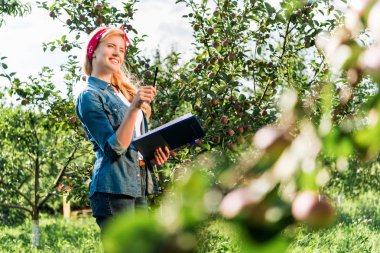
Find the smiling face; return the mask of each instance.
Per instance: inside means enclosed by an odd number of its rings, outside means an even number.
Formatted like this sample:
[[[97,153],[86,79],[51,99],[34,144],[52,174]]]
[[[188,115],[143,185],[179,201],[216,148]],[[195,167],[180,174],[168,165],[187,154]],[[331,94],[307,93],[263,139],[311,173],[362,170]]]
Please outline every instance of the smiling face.
[[[111,35],[102,40],[97,47],[94,53],[94,57],[92,63],[93,71],[102,75],[111,75],[116,72],[119,71],[123,62],[125,54],[125,41],[123,37],[119,35],[115,34],[116,35]]]

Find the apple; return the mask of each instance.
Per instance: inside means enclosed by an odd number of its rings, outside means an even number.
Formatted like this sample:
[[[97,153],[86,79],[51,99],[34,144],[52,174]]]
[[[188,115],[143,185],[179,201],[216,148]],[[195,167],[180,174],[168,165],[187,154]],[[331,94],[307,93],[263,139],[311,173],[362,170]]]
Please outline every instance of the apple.
[[[220,101],[216,98],[213,98],[211,101],[211,102],[213,105],[217,105],[219,102]]]
[[[99,4],[95,6],[95,10],[97,11],[101,11],[103,8],[103,6]]]
[[[212,35],[214,32],[214,28],[211,27],[207,29],[207,33],[210,35]]]
[[[83,14],[82,13],[79,17],[80,22],[81,21],[85,21],[86,20],[86,16]]]
[[[128,12],[127,16],[128,14],[128,17],[132,18],[133,16],[133,12],[129,11],[131,12]]]
[[[28,99],[22,99],[21,104],[23,105],[27,105],[29,103]]]
[[[232,129],[229,129],[227,132],[227,133],[229,136],[233,136],[235,133],[236,132]]]
[[[147,78],[150,78],[151,76],[151,71],[150,70],[146,70],[148,71],[144,71],[146,72],[144,73]]]
[[[236,102],[234,105],[235,110],[237,111],[241,111],[242,108],[240,103]]]
[[[129,24],[129,25],[126,26],[127,30],[129,30],[129,31],[133,29],[133,26]]]
[[[226,116],[222,116],[220,120],[222,124],[227,124],[228,122],[228,118]]]
[[[228,59],[231,61],[234,61],[236,58],[236,54],[235,53],[231,53],[228,55]]]
[[[220,43],[218,41],[214,41],[212,44],[213,47],[216,48],[220,46]]]
[[[67,19],[66,22],[67,25],[71,25],[73,23],[71,19]]]
[[[237,128],[237,132],[241,134],[244,132],[244,127],[241,125],[240,124]]]
[[[252,130],[252,126],[251,125],[247,125],[246,127],[246,131],[249,132],[253,131]]]
[[[49,14],[50,17],[55,18],[56,17],[56,13],[53,11],[52,10]]]
[[[229,45],[229,41],[227,39],[223,41],[222,44],[223,47],[227,47]]]
[[[101,25],[99,24],[103,23],[103,18],[104,17],[100,16],[96,19],[96,22],[95,20],[96,25]]]
[[[213,72],[209,72],[208,77],[209,78],[214,78],[215,77],[215,73]]]

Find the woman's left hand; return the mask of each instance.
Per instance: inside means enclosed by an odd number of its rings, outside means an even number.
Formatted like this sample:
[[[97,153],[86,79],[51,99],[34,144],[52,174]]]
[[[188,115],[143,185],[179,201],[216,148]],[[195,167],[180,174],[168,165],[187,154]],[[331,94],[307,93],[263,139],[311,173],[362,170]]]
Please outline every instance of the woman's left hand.
[[[170,155],[170,151],[168,147],[166,145],[165,148],[165,152],[161,147],[155,150],[155,159],[152,160],[155,164],[160,166],[164,164],[168,159]]]

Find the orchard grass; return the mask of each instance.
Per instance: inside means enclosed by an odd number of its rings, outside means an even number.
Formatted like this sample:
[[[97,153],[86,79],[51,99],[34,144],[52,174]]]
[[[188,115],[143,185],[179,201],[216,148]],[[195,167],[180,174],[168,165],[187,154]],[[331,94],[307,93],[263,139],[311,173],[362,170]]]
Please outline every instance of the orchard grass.
[[[95,253],[102,252],[102,247],[100,241],[100,234],[94,218],[87,217],[89,218],[72,219],[66,220],[61,216],[55,217],[44,215],[43,214],[40,220],[40,245],[37,249],[31,250],[31,220],[26,220],[22,225],[15,227],[0,227],[0,252],[55,252],[59,253],[64,252],[93,252]]]
[[[288,250],[288,253],[327,252],[339,253],[348,252],[380,252],[380,216],[379,201],[380,193],[368,192],[355,197],[347,198],[342,198],[338,210],[338,217],[334,225],[329,228],[320,230],[313,230],[302,225],[287,229],[283,235],[294,239]],[[93,218],[89,217],[85,218],[65,220],[64,218],[43,215],[40,221],[41,231],[41,244],[35,252],[102,252],[99,230]],[[198,235],[199,239],[197,253],[210,252],[215,253],[240,252],[240,246],[238,238],[229,225],[221,220],[213,220],[205,225]],[[30,237],[31,227],[29,220],[17,227],[0,227],[0,252],[33,252],[30,248]]]
[[[295,253],[320,252],[343,253],[350,252],[380,252],[380,215],[379,202],[380,192],[367,192],[355,197],[345,198],[343,197],[339,206],[337,219],[334,225],[329,228],[320,230],[313,230],[302,226],[296,233],[295,239],[287,252]],[[284,232],[289,234],[289,231]]]

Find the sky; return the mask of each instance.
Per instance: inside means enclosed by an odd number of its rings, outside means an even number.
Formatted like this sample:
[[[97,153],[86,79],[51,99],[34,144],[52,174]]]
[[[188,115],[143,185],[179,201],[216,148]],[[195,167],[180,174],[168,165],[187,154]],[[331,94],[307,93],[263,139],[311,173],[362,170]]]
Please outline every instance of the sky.
[[[53,80],[60,89],[59,84],[63,82],[63,74],[58,67],[65,62],[67,58],[67,53],[62,53],[59,49],[52,52],[49,51],[43,52],[42,43],[52,41],[67,33],[68,31],[59,20],[50,19],[48,11],[40,9],[34,4],[32,4],[32,13],[22,17],[5,17],[6,23],[0,29],[0,57],[5,56],[9,57],[5,60],[9,68],[8,71],[17,73],[17,77],[24,81],[30,75],[36,76],[43,66],[48,66],[54,69],[55,76]],[[181,17],[188,12],[187,8],[182,4],[175,4],[175,0],[142,0],[136,5],[137,11],[131,24],[141,34],[145,34],[148,36],[139,48],[147,55],[153,55],[157,48],[158,48],[163,56],[167,55],[173,47],[181,52],[185,52],[183,58],[188,58],[191,56],[192,28],[186,19]],[[116,6],[123,1],[110,0],[111,4]],[[79,59],[82,59],[82,52],[77,51]],[[134,37],[135,33],[127,33],[130,38]],[[5,85],[4,81],[0,81],[0,86]]]

